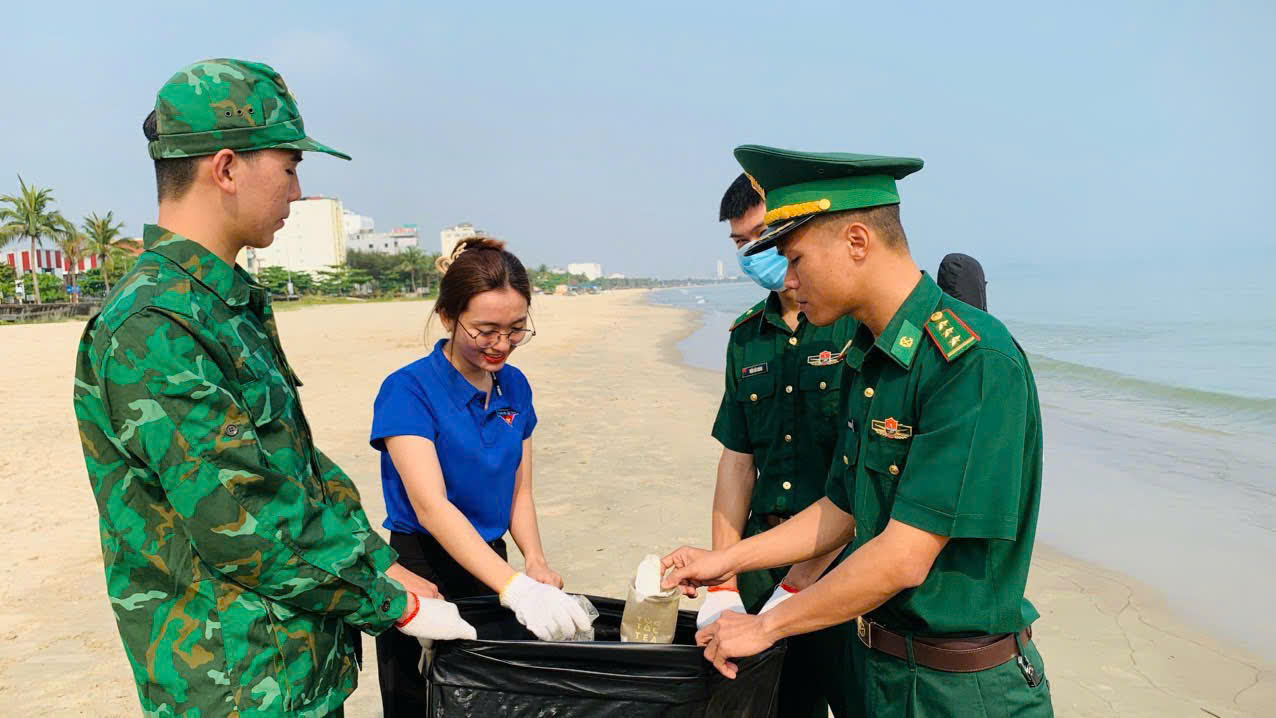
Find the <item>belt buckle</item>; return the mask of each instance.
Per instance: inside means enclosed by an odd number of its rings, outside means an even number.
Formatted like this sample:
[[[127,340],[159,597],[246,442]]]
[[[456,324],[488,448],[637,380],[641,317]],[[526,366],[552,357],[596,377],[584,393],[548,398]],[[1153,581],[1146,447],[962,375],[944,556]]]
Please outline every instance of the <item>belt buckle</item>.
[[[871,631],[871,623],[863,618],[863,616],[856,617],[857,627],[857,633],[860,640],[866,647],[872,648]]]

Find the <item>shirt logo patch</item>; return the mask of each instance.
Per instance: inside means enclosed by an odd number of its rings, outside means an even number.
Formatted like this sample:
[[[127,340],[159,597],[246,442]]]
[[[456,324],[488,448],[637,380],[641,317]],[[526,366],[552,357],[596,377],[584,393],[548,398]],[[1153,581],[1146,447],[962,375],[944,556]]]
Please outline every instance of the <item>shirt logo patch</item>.
[[[877,434],[888,439],[899,439],[899,440],[911,438],[914,429],[910,426],[902,424],[892,417],[885,420],[872,420],[871,423],[872,430]]]
[[[512,427],[518,412],[511,409],[502,409],[497,412],[499,417],[505,421],[508,425]]]
[[[768,373],[768,363],[764,362],[762,363],[746,367],[741,370],[741,374],[743,378],[761,375]]]

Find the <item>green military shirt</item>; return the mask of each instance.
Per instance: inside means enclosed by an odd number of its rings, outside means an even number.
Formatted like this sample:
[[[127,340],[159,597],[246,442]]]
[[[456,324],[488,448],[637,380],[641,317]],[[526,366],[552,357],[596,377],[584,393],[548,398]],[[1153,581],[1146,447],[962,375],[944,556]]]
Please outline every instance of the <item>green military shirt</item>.
[[[98,506],[107,588],[145,713],[152,715],[320,715],[338,708],[355,687],[358,672],[349,625],[379,634],[404,612],[406,596],[401,586],[383,574],[398,557],[370,527],[351,479],[314,447],[296,389],[300,383],[284,358],[266,291],[199,245],[155,226],[145,227],[143,255],[84,330],[77,356],[73,399],[88,473]]]
[[[1026,357],[1003,324],[991,316],[943,294],[929,276],[924,275],[879,338],[861,326],[845,359],[849,369],[841,437],[829,475],[827,496],[856,519],[855,549],[881,533],[891,519],[950,538],[921,586],[901,592],[868,616],[890,629],[922,635],[1001,634],[1019,632],[1039,616],[1024,595],[1037,522],[1042,470],[1042,427],[1035,382]]]
[[[824,480],[837,436],[837,420],[840,411],[839,392],[844,377],[839,353],[851,338],[858,323],[848,317],[826,327],[813,326],[801,315],[795,332],[784,321],[778,295],[773,292],[734,322],[727,350],[725,392],[711,433],[726,449],[753,455],[758,474],[750,506],[752,514],[795,514],[824,496]]]

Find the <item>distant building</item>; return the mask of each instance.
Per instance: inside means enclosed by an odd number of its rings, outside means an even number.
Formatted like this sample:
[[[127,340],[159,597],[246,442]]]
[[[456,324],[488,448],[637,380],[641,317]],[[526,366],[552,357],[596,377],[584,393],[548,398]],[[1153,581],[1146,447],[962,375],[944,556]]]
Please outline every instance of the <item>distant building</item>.
[[[716,279],[721,281],[724,277],[724,263],[722,260],[718,260],[716,264]]]
[[[383,233],[369,233],[347,238],[347,247],[352,250],[376,253],[397,255],[409,247],[421,249],[418,230],[415,225],[405,225]]]
[[[20,277],[32,271],[51,273],[60,278],[70,271],[71,264],[52,240],[47,238],[43,239],[32,257],[30,239],[17,238],[0,247],[0,261],[6,262],[15,269],[15,274]],[[76,267],[76,272],[84,272],[99,267],[99,260],[97,256],[81,258]]]
[[[446,228],[440,231],[440,249],[442,257],[450,257],[456,245],[463,240],[472,237],[479,236],[482,232],[476,229],[471,223],[462,223]]]
[[[606,279],[625,279],[625,275],[622,273],[614,273],[607,275]]]
[[[289,216],[269,247],[261,249],[246,249],[240,261],[250,273],[256,274],[266,267],[274,266],[313,274],[332,265],[344,265],[346,260],[346,228],[343,208],[340,199],[316,196],[303,198],[291,204]]]
[[[568,274],[577,274],[584,275],[588,280],[592,281],[597,279],[603,275],[601,265],[597,263],[570,263],[567,268]]]
[[[375,221],[370,217],[360,215],[349,210],[343,210],[343,224],[347,239],[347,243],[348,249],[350,241],[358,239],[361,235],[371,234],[375,229]]]

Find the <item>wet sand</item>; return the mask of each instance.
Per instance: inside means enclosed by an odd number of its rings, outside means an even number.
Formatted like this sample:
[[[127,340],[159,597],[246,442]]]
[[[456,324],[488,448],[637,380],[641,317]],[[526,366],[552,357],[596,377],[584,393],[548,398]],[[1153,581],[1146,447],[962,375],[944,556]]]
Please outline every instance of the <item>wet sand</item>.
[[[646,304],[643,291],[574,297],[537,297],[534,307],[539,336],[512,357],[533,383],[540,423],[536,433],[535,485],[542,531],[550,564],[563,574],[571,591],[623,597],[625,582],[642,556],[684,543],[705,543],[718,447],[708,434],[719,398],[720,375],[680,364],[675,342],[695,329],[694,313]],[[0,357],[7,381],[0,399],[0,482],[0,622],[0,704],[9,715],[136,716],[135,691],[105,595],[96,514],[81,457],[70,399],[73,356],[81,324],[69,323],[0,327]],[[1038,546],[1028,592],[1043,615],[1036,628],[1059,716],[1270,716],[1276,703],[1273,663],[1212,635],[1170,609],[1157,593],[1129,577]],[[372,400],[383,376],[426,353],[422,332],[428,302],[316,306],[278,315],[285,349],[306,384],[301,394],[319,445],[356,479],[373,523],[384,519],[375,454],[366,443]],[[374,660],[368,660],[360,688],[346,705],[349,716],[380,715]]]

